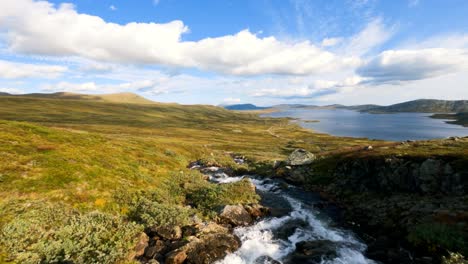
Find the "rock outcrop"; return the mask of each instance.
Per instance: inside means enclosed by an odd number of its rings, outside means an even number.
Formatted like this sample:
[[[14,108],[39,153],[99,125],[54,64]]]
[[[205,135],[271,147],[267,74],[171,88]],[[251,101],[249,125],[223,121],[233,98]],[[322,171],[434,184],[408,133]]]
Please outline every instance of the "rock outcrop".
[[[296,166],[305,165],[311,164],[316,158],[314,154],[307,151],[303,149],[297,149],[289,155],[287,162],[288,165]]]
[[[343,209],[343,224],[357,232],[369,246],[367,252],[370,258],[387,263],[439,263],[441,255],[448,250],[468,254],[467,242],[450,244],[441,240],[447,231],[464,241],[468,241],[468,181],[468,165],[464,157],[440,156],[427,157],[421,156],[390,156],[364,155],[349,155],[324,157],[302,165],[292,165],[289,159],[274,166],[275,176],[286,180],[291,183],[307,187],[320,192]],[[304,250],[295,254],[295,261],[302,261],[308,259],[314,263],[312,258],[306,258]],[[300,251],[303,245],[297,245]],[[365,149],[370,152],[371,148]]]

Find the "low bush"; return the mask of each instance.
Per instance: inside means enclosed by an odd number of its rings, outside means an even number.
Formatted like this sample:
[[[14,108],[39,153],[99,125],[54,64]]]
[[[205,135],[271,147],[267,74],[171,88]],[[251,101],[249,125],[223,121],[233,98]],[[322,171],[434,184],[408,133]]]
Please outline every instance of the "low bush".
[[[44,204],[37,203],[25,205],[18,212],[17,217],[4,225],[1,230],[0,244],[8,255],[7,257],[17,263],[115,263],[127,259],[133,247],[136,243],[135,239],[142,229],[139,225],[127,222],[123,218],[98,212],[80,213],[61,204]]]

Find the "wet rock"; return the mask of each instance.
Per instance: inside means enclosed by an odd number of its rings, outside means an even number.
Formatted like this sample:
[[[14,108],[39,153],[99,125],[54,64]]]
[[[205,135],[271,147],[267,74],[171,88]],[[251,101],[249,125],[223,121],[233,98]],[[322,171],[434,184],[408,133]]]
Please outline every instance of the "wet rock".
[[[255,259],[254,264],[280,264],[282,263],[268,256],[262,256]]]
[[[288,236],[289,237],[294,234],[297,228],[306,227],[307,223],[304,221],[300,219],[294,219],[294,220],[286,222],[277,229],[275,233],[275,237],[279,239],[288,240]]]
[[[245,226],[251,224],[253,220],[250,214],[245,210],[243,206],[239,205],[225,205],[221,210],[219,216],[221,220],[221,222],[228,224],[232,224],[234,226]]]
[[[289,156],[287,161],[288,165],[296,166],[305,165],[311,164],[316,158],[317,157],[313,154],[303,149],[295,149]]]
[[[333,259],[337,257],[337,251],[336,253],[337,245],[335,242],[327,240],[318,240],[314,241],[305,241],[296,243],[296,250],[291,257],[291,263],[320,263],[324,260],[329,260]]]

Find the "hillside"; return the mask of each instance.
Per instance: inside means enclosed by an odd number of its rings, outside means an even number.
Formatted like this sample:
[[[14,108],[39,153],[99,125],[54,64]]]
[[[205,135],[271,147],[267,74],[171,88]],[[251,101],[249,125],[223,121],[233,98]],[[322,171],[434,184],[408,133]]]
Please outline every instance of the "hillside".
[[[222,106],[226,109],[231,110],[243,111],[246,110],[260,110],[269,109],[269,107],[259,107],[255,105],[251,104],[237,104],[236,105],[232,105]]]
[[[462,113],[450,114],[435,114],[430,117],[432,118],[443,119],[447,119],[452,121],[446,121],[446,123],[461,125],[467,127],[468,127],[468,113],[466,112]]]
[[[0,264],[7,256],[19,263],[61,262],[65,255],[89,260],[84,262],[117,263],[131,255],[132,245],[136,245],[135,236],[152,225],[188,225],[195,218],[213,221],[220,206],[231,204],[248,204],[256,202],[258,198],[247,181],[218,186],[207,182],[199,172],[187,168],[191,161],[199,161],[207,165],[227,166],[240,172],[250,171],[268,174],[274,160],[284,160],[295,149],[302,148],[324,157],[333,157],[338,154],[369,156],[403,155],[407,157],[450,156],[459,159],[467,156],[467,140],[454,142],[436,141],[419,142],[413,146],[363,139],[335,137],[311,132],[290,123],[285,119],[261,118],[254,114],[231,111],[212,106],[185,106],[174,104],[127,104],[77,98],[73,100],[36,96],[0,96],[0,200],[0,228],[3,232],[0,241]],[[241,166],[233,162],[232,155],[244,155],[250,162]],[[328,168],[330,159],[323,159],[324,164],[318,163],[318,169]],[[362,151],[365,147],[373,144],[373,151]],[[98,257],[91,254],[97,250],[104,253]]]
[[[58,92],[56,93],[36,93],[20,95],[13,95],[6,93],[0,93],[0,96],[15,97],[23,98],[25,97],[38,98],[42,98],[72,100],[84,100],[105,102],[120,103],[146,104],[154,104],[155,102],[133,93],[123,93],[105,94],[95,95],[83,94],[64,92]]]
[[[183,106],[175,104],[130,104],[106,102],[102,100],[90,100],[93,96],[81,95],[77,97],[61,96],[0,96],[0,191],[0,229],[3,233],[0,237],[0,263],[5,262],[5,256],[15,259],[17,263],[43,262],[48,263],[62,258],[65,250],[73,250],[74,258],[89,258],[89,262],[98,261],[87,251],[81,251],[84,242],[89,249],[106,252],[98,259],[100,263],[113,263],[129,254],[136,235],[153,220],[162,225],[169,223],[188,223],[194,214],[203,219],[212,219],[216,208],[223,204],[251,203],[255,201],[252,190],[246,182],[227,185],[221,189],[204,180],[201,174],[187,169],[189,162],[200,160],[207,164],[216,164],[242,169],[232,161],[231,154],[239,153],[254,161],[282,159],[296,147],[305,147],[314,152],[334,150],[343,146],[366,145],[368,140],[355,139],[344,141],[327,135],[313,134],[289,123],[284,119],[260,118],[256,115],[239,113],[212,106]],[[64,245],[46,243],[53,237],[58,241],[63,241]],[[214,201],[201,198],[194,201],[194,197],[209,195]],[[136,221],[137,226],[128,220]]]
[[[421,100],[416,100],[392,105],[388,106],[384,106],[373,108],[366,110],[366,111],[374,113],[382,113],[405,112],[409,112],[432,113],[449,113],[468,112],[468,100],[449,101],[443,100],[423,99],[419,99]]]

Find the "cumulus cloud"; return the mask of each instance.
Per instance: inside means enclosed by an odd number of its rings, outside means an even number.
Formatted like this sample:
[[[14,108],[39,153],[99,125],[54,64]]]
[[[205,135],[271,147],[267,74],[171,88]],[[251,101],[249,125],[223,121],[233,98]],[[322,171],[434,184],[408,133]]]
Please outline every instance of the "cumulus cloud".
[[[66,71],[67,71],[67,67],[60,66],[46,65],[33,64],[19,63],[2,60],[0,60],[0,78],[12,79],[23,78],[37,77],[46,78],[54,78],[58,77]]]
[[[435,77],[468,69],[468,51],[463,49],[431,48],[433,49],[409,50],[388,50],[383,52],[370,60],[364,65],[358,68],[356,72],[366,79],[367,77],[367,82],[376,83],[396,83],[406,81],[420,80]]]
[[[214,38],[208,38],[197,41],[182,41],[182,36],[189,31],[188,27],[178,20],[163,24],[149,23],[131,23],[124,25],[109,23],[99,17],[78,13],[72,4],[63,4],[57,7],[50,3],[43,1],[35,2],[31,0],[5,0],[0,2],[0,26],[5,32],[7,47],[16,52],[45,55],[64,56],[78,56],[94,60],[101,61],[147,64],[155,64],[176,67],[191,67],[237,75],[276,74],[317,74],[357,65],[360,60],[355,57],[337,56],[330,52],[323,50],[307,41],[287,43],[273,37],[261,38],[247,30],[231,35]]]
[[[336,45],[343,41],[343,39],[341,38],[326,38],[322,40],[321,45],[324,47],[331,47]]]

